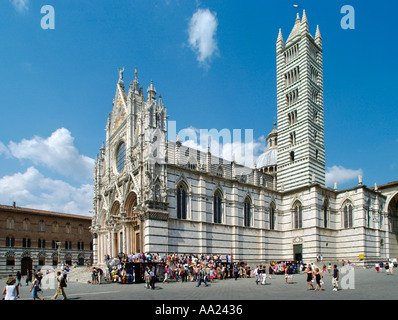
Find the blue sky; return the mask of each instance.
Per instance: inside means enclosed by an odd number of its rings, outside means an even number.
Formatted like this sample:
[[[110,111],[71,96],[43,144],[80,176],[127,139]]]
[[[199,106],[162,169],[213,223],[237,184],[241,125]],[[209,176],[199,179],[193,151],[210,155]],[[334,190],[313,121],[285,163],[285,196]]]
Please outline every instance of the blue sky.
[[[214,0],[210,1],[166,0],[86,0],[82,1],[72,0],[2,0],[0,4],[0,100],[1,116],[0,139],[0,203],[10,205],[15,200],[18,205],[88,215],[92,201],[92,166],[105,136],[105,123],[115,94],[119,68],[125,66],[124,79],[127,84],[133,79],[135,66],[145,91],[152,80],[178,130],[185,128],[226,129],[253,129],[257,144],[257,156],[265,147],[264,137],[271,131],[276,114],[276,75],[275,44],[280,27],[286,40],[294,24],[297,10],[292,5],[296,3],[305,8],[310,25],[310,32],[314,34],[318,23],[323,38],[324,64],[325,145],[327,174],[330,181],[338,181],[339,189],[357,185],[357,174],[362,174],[364,184],[371,186],[398,180],[398,145],[396,79],[397,73],[395,19],[398,5],[391,1],[311,1],[307,0],[255,1]],[[55,30],[41,29],[41,7],[49,4],[55,8]],[[344,15],[339,11],[347,3],[355,8],[355,30],[342,30],[340,23]],[[196,27],[196,33],[190,31],[190,24],[197,22]],[[193,47],[194,40],[203,40],[198,48]]]

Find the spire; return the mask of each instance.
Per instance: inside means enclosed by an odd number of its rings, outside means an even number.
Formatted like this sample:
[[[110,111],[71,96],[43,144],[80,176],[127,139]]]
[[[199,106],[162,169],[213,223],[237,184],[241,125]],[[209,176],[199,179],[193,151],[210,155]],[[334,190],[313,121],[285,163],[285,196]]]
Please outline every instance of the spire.
[[[317,25],[316,36],[315,34],[315,39],[320,38],[318,39],[322,39],[319,27],[319,25]]]
[[[315,43],[319,45],[321,48],[322,46],[322,37],[320,32],[319,25],[317,25],[317,28],[315,38]]]
[[[284,43],[282,32],[281,27],[279,30],[278,39],[277,37],[277,42],[281,42]]]
[[[277,48],[277,52],[282,51],[284,47],[284,42],[282,32],[280,28],[279,31],[279,32],[276,44]]]
[[[156,99],[156,90],[153,85],[153,81],[151,79],[151,83],[149,88],[148,86],[147,92],[148,96],[148,100],[151,101],[154,99]]]
[[[303,33],[309,32],[309,25],[305,10],[303,10],[303,15],[301,23],[301,29],[302,33],[305,32]]]
[[[301,22],[300,17],[298,12],[297,15],[296,19],[295,24],[286,42],[286,44],[287,46],[289,42],[293,41],[296,37],[300,35],[300,30]]]
[[[133,83],[134,89],[137,93],[139,91],[139,87],[138,74],[137,67],[135,67],[135,77]]]
[[[303,11],[303,15],[301,23],[302,22],[303,23],[307,23],[308,25],[308,22],[305,9]]]

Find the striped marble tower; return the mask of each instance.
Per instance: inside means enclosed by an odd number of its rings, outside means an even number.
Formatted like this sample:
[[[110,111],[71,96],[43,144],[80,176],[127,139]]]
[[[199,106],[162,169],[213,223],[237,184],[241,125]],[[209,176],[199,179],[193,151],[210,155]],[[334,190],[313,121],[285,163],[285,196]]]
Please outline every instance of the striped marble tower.
[[[298,14],[293,28],[285,44],[280,29],[277,42],[277,104],[278,128],[278,172],[277,176],[278,190],[286,191],[315,183],[325,186],[325,159],[324,136],[323,81],[322,40],[318,27],[314,38],[309,32],[308,21],[304,10],[302,20]]]

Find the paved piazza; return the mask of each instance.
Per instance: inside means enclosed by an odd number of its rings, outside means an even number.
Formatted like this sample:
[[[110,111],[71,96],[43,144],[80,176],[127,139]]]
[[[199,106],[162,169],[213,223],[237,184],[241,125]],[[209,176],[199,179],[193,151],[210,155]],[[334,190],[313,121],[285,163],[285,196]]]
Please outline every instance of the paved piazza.
[[[337,292],[332,291],[332,276],[325,274],[324,279],[324,291],[307,291],[306,274],[300,274],[294,275],[293,284],[286,284],[283,275],[274,275],[272,279],[267,279],[267,285],[255,284],[255,278],[231,279],[212,282],[207,288],[203,283],[200,287],[196,287],[196,282],[181,282],[157,283],[156,290],[145,289],[144,284],[128,284],[108,283],[97,285],[78,283],[69,281],[66,293],[70,300],[148,300],[169,301],[180,300],[197,301],[222,300],[226,301],[257,300],[338,300],[394,300],[398,295],[398,274],[396,269],[394,275],[388,275],[384,273],[378,273],[373,269],[354,269],[354,278],[349,278],[354,280],[355,289],[341,289]],[[29,290],[30,286],[26,286],[23,277],[20,292],[20,300],[31,300]],[[47,300],[54,295],[56,289],[47,289],[39,292],[39,296]],[[5,279],[0,279],[4,288]],[[352,285],[347,281],[347,285]],[[58,297],[59,301],[63,297]]]

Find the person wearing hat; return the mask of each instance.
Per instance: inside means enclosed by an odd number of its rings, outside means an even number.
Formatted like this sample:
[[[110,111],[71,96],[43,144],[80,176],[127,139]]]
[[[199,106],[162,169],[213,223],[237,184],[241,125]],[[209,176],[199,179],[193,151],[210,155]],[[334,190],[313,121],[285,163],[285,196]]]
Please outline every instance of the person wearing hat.
[[[4,300],[17,300],[17,299],[19,295],[19,289],[17,285],[16,287],[16,278],[9,278],[6,283],[6,285],[3,290],[3,295],[5,295]]]

